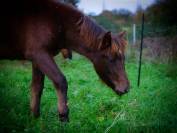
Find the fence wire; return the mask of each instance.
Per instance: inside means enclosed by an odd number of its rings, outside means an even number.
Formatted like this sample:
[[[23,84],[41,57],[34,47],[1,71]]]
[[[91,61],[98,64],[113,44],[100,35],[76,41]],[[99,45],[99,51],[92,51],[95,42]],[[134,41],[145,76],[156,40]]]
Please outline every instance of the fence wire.
[[[168,36],[172,36],[177,35],[177,25],[175,26],[163,27],[165,26],[159,26],[148,24],[145,23],[144,28],[144,37],[155,37]],[[136,36],[136,40],[140,40],[141,38],[141,26],[140,24],[136,24],[136,33],[135,31],[136,35],[134,36]],[[130,44],[131,43],[132,45],[133,41],[133,23],[132,26],[128,32],[127,38]]]

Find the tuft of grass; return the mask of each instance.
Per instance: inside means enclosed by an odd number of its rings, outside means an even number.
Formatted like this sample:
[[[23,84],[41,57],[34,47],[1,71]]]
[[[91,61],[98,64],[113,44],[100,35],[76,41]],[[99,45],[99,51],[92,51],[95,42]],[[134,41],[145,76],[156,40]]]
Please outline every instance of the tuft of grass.
[[[176,128],[177,118],[177,75],[169,76],[168,68],[169,64],[160,64],[144,63],[142,64],[141,85],[138,89],[137,84],[137,64],[133,62],[128,62],[126,65],[127,72],[131,83],[131,89],[129,93],[121,97],[117,96],[111,89],[101,83],[93,68],[92,64],[85,58],[77,54],[74,54],[73,61],[68,61],[64,60],[59,56],[56,57],[56,61],[67,78],[69,88],[68,92],[70,113],[70,123],[65,124],[58,122],[57,103],[57,98],[55,93],[55,89],[50,81],[46,77],[44,90],[41,103],[41,117],[38,119],[34,119],[30,114],[29,108],[30,94],[31,70],[31,63],[28,62],[24,64],[18,61],[0,61],[0,132],[11,132],[13,133],[18,132],[37,133],[42,132],[58,133],[60,132],[69,133],[82,132],[80,133],[101,132],[105,132],[107,128],[111,126],[108,132],[110,133],[121,132],[137,133],[141,132],[146,133],[153,132],[157,133],[166,132],[177,132],[177,126]],[[112,127],[111,125],[115,119],[115,123]]]

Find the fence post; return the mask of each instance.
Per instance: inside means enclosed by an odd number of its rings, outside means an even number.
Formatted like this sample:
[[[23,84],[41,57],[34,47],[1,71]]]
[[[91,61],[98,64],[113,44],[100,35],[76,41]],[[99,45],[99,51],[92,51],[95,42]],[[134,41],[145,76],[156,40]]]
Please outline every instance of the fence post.
[[[139,88],[140,82],[141,70],[142,56],[143,45],[144,31],[144,12],[142,15],[142,24],[141,37],[140,51],[139,61],[139,65],[138,74],[138,83],[137,84]]]
[[[133,45],[137,44],[136,43],[136,24],[133,24]]]

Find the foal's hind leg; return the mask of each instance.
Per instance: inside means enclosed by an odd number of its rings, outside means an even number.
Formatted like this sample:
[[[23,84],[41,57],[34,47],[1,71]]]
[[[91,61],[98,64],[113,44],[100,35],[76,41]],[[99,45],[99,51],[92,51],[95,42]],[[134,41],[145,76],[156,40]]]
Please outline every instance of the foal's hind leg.
[[[69,121],[69,120],[68,116],[69,112],[67,104],[67,88],[68,88],[66,79],[65,77],[59,69],[56,64],[54,60],[52,59],[54,58],[47,53],[45,52],[38,52],[38,54],[33,57],[33,62],[35,62],[42,72],[52,80],[56,88],[57,93],[58,97],[58,107],[60,119],[62,121]]]
[[[31,88],[32,86],[31,91],[31,110],[34,116],[37,117],[40,115],[40,100],[41,98],[42,92],[44,85],[44,77],[45,77],[43,73],[40,71],[36,65],[37,64],[32,63],[32,84]]]

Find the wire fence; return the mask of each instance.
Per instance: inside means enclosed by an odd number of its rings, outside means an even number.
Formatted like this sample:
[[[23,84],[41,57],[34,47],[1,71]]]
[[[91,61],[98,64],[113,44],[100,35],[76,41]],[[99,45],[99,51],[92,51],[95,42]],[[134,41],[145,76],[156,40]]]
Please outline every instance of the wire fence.
[[[176,62],[177,56],[177,25],[175,26],[164,27],[162,26],[156,26],[145,23],[144,27],[144,31],[143,50],[143,61],[147,61],[157,63],[169,63]],[[133,24],[127,28],[127,36],[128,46],[126,52],[126,59],[131,62],[133,61],[137,61],[139,57],[139,53],[141,36],[141,25],[137,25],[136,23],[136,32],[132,31],[134,30]],[[136,37],[136,38],[134,43],[134,37]]]
[[[177,25],[175,26],[171,26],[167,27],[166,25],[166,27],[162,26],[158,26],[149,24],[145,24],[144,29],[144,37],[158,37],[173,36],[177,35]],[[135,29],[133,26],[133,23],[132,26],[128,31],[128,35],[127,35],[128,37],[127,38],[130,44],[132,44],[135,37],[135,40],[140,40],[141,36],[141,25],[137,24]]]

